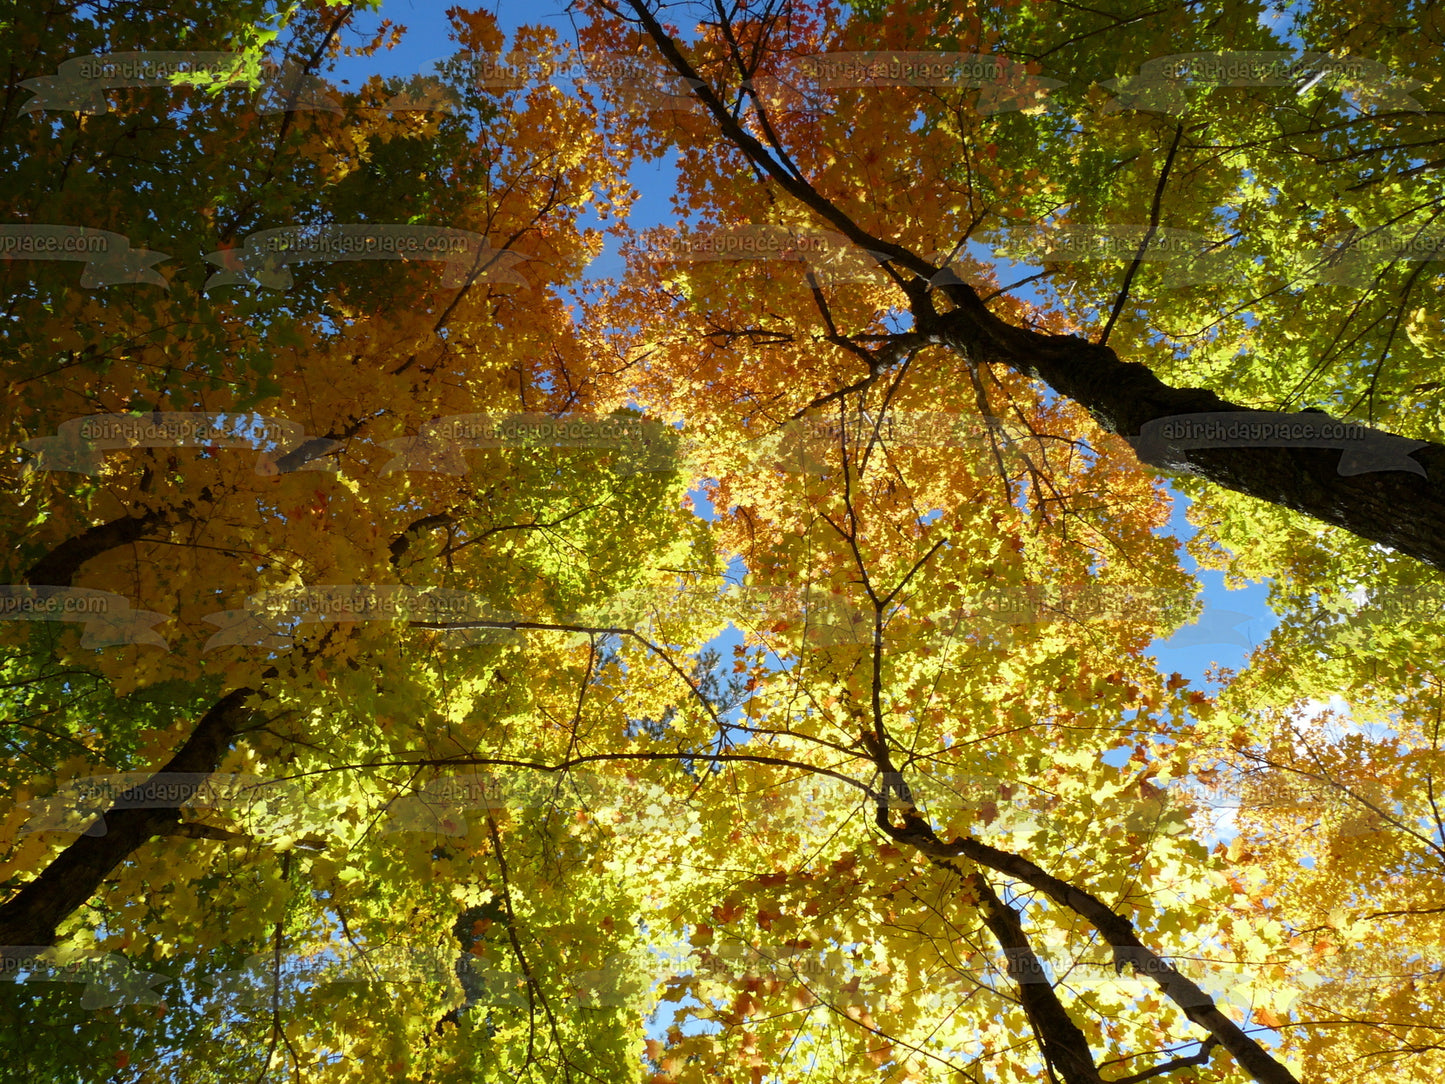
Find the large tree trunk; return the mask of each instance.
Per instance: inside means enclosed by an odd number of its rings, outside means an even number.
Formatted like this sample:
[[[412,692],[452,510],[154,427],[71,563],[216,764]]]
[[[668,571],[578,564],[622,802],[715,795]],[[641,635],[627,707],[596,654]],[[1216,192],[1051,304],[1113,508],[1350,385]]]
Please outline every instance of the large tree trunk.
[[[1187,448],[1166,440],[1140,438],[1147,424],[1182,415],[1246,412],[1262,420],[1315,417],[1324,421],[1325,415],[1283,415],[1236,405],[1206,389],[1173,387],[1163,383],[1144,364],[1122,362],[1111,348],[1071,336],[1052,336],[1013,327],[989,311],[972,288],[957,282],[940,287],[957,308],[944,314],[921,314],[920,328],[973,361],[1001,362],[1085,407],[1105,429],[1127,437],[1143,461],[1160,468],[1191,473],[1225,487],[1297,511],[1445,569],[1445,445],[1411,441],[1367,427],[1363,441],[1342,441],[1339,448],[1295,447]],[[1345,476],[1354,459],[1362,466],[1393,466]]]
[[[113,549],[158,535],[191,509],[187,501],[182,508],[158,509],[136,516],[128,516],[95,525],[57,545],[25,573],[25,583],[37,586],[70,586],[85,563]]]

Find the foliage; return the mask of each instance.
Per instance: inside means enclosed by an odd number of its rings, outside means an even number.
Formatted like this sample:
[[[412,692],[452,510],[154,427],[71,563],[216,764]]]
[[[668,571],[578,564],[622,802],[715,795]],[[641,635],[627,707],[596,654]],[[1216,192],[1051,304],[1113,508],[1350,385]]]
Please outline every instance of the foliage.
[[[1434,263],[1396,259],[1355,278],[1322,269],[1318,247],[1348,227],[1425,229],[1437,211],[1436,111],[1401,109],[1378,87],[1191,86],[1185,112],[1117,107],[1150,57],[1288,48],[1254,4],[1206,12],[1031,4],[580,4],[576,42],[453,7],[454,58],[434,77],[319,87],[334,108],[265,109],[261,82],[285,65],[320,80],[345,48],[374,55],[402,28],[350,46],[354,5],[170,4],[178,48],[239,53],[253,86],[195,80],[106,90],[107,112],[21,112],[25,88],[75,56],[155,47],[140,0],[92,13],[50,3],[7,18],[10,94],[0,120],[10,223],[107,229],[167,258],[154,280],[85,288],[75,261],[5,262],[7,588],[94,590],[161,617],[153,640],[90,646],[78,621],[0,621],[7,796],[0,810],[0,942],[45,946],[71,982],[0,983],[6,1080],[462,1080],[837,1081],[1434,1080],[1440,1073],[1431,961],[1439,950],[1439,569],[1203,478],[1174,480],[1200,530],[1189,552],[1236,583],[1268,576],[1280,625],[1244,668],[1201,690],[1148,653],[1200,609],[1168,524],[1172,496],[1095,403],[1060,394],[1016,355],[1089,338],[1177,389],[1203,388],[1260,411],[1319,408],[1423,441],[1441,440],[1432,394],[1442,321]],[[246,280],[246,239],[268,229],[430,226],[486,238],[492,263],[453,280],[435,260],[313,260]],[[45,469],[32,446],[85,416],[180,412],[295,422],[281,438],[114,447],[92,475]],[[1354,5],[1295,13],[1301,39],[1417,76],[1420,103],[1438,98],[1434,9]],[[631,164],[677,154],[679,227],[827,241],[774,259],[681,259],[671,231],[632,229]],[[1010,59],[1002,84],[806,87],[800,57],[930,50]],[[1015,283],[980,249],[1062,229],[1188,231],[1209,246],[1179,261],[1043,259]],[[693,79],[689,109],[614,83],[502,85],[477,74],[510,47],[541,71],[605,53]],[[385,620],[276,618],[307,589],[411,602]],[[444,441],[447,424],[527,417],[534,439]],[[121,773],[100,806],[105,836],[57,813],[85,786]],[[627,441],[536,438],[539,417],[647,434]],[[119,796],[148,774],[192,797],[137,809]],[[628,258],[621,276],[582,282],[605,237]],[[1208,789],[1240,795],[1231,833],[1209,823]],[[1349,718],[1314,709],[1340,694]]]

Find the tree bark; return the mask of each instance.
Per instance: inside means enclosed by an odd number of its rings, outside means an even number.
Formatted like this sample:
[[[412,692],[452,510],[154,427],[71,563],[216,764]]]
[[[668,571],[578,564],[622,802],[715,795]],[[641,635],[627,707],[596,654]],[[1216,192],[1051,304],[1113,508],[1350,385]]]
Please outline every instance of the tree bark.
[[[180,805],[187,799],[182,783],[174,808],[113,808],[104,813],[107,830],[105,836],[81,836],[43,870],[0,907],[0,961],[9,964],[26,954],[14,950],[54,945],[58,924],[95,895],[111,872],[153,836],[172,834],[180,821]],[[251,712],[246,705],[255,690],[243,687],[226,694],[205,713],[186,742],[161,769],[161,773],[213,773]],[[127,794],[145,788],[144,782]]]
[[[916,813],[907,818],[907,827],[900,828],[888,822],[886,808],[879,811],[877,824],[895,840],[912,846],[933,859],[965,858],[1030,885],[1062,906],[1069,908],[1094,926],[1113,949],[1117,967],[1130,962],[1137,972],[1148,974],[1189,1019],[1208,1031],[1259,1084],[1299,1084],[1295,1076],[1218,1009],[1209,995],[1150,950],[1138,938],[1130,921],[1114,912],[1099,898],[1051,875],[1027,859],[963,836],[945,844]]]
[[[1417,447],[1396,463],[1416,462],[1424,475],[1405,469],[1374,470],[1351,476],[1340,474],[1343,451],[1332,448],[1286,447],[1181,448],[1139,438],[1146,424],[1189,414],[1249,413],[1267,421],[1281,416],[1275,412],[1254,410],[1228,401],[1206,389],[1173,387],[1160,381],[1146,365],[1121,361],[1112,349],[1074,336],[1052,336],[1013,327],[989,312],[972,287],[957,282],[941,288],[957,307],[948,314],[921,314],[920,325],[971,361],[1001,362],[1085,407],[1101,426],[1130,440],[1143,461],[1159,468],[1193,474],[1219,485],[1301,513],[1445,569],[1445,444],[1412,442],[1367,426],[1364,446]]]
[[[1070,1017],[1045,974],[1023,930],[1018,911],[1001,901],[985,877],[976,872],[965,876],[965,883],[978,901],[984,922],[1006,953],[1009,975],[1017,983],[1021,1003],[1038,1036],[1045,1061],[1062,1075],[1065,1084],[1104,1084],[1095,1064],[1086,1037]]]

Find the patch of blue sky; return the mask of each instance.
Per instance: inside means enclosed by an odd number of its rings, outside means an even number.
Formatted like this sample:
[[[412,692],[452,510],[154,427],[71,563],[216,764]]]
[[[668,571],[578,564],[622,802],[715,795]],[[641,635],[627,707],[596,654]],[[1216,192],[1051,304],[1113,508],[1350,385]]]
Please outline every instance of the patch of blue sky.
[[[1272,5],[1260,11],[1255,20],[1258,25],[1268,30],[1285,45],[1301,52],[1307,51],[1308,47],[1304,40],[1298,35],[1296,28],[1298,21],[1304,18],[1312,6],[1309,2],[1297,3],[1286,0],[1286,3]]]

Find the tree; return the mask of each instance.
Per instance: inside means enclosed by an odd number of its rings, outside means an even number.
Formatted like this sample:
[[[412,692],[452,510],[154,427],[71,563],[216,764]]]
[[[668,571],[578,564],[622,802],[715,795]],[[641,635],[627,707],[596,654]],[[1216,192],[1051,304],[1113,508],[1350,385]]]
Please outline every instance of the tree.
[[[1192,178],[1196,159],[1218,158],[1220,149],[1203,142],[1196,125],[1187,144],[1183,123],[1145,119],[1159,137],[1158,162],[1135,161],[1130,188],[1116,182],[1120,203],[1100,206],[1092,169],[1078,171],[1064,191],[1045,189],[1026,202],[1023,189],[1041,175],[1036,167],[994,194],[995,168],[1008,180],[1015,170],[969,162],[959,174],[957,139],[970,140],[978,129],[960,130],[961,124],[981,118],[1002,129],[996,103],[970,109],[932,95],[915,95],[923,124],[919,141],[895,139],[892,159],[839,157],[835,150],[858,140],[852,110],[816,111],[796,106],[797,61],[822,49],[824,19],[768,3],[731,14],[704,4],[720,34],[694,64],[642,0],[621,7],[600,3],[596,9],[627,19],[654,44],[659,60],[680,77],[702,85],[695,90],[707,118],[732,150],[727,169],[743,166],[757,174],[774,206],[786,198],[793,225],[834,230],[859,251],[871,254],[889,270],[891,305],[911,315],[913,326],[858,358],[869,368],[865,379],[898,362],[907,346],[936,341],[974,364],[1003,366],[1047,384],[1052,390],[1085,406],[1106,431],[1134,437],[1149,425],[1176,416],[1261,409],[1224,398],[1208,389],[1171,387],[1140,362],[1122,362],[1109,341],[1137,289],[1148,292],[1150,276],[1137,274],[1149,245],[1166,219],[1188,227],[1214,211],[1209,195],[1241,207],[1249,226],[1260,214],[1259,175],[1251,169],[1261,152],[1275,155],[1281,145],[1308,162],[1318,134],[1344,122],[1338,106],[1316,105],[1313,116],[1263,132],[1242,147],[1229,146],[1225,176],[1211,176],[1200,203],[1164,202],[1170,176]],[[1340,470],[1338,456],[1311,448],[1203,447],[1136,440],[1155,463],[1201,476],[1229,488],[1310,515],[1439,566],[1437,501],[1430,475],[1440,449],[1426,441],[1393,443],[1382,435],[1371,439],[1417,462],[1352,476]],[[975,232],[996,232],[990,218],[1027,221],[1068,208],[1068,221],[1112,214],[1117,207],[1148,222],[1097,341],[1017,325],[1002,300],[998,311],[988,308],[978,290],[949,269],[948,261]],[[994,41],[1005,47],[1017,43],[1048,57],[1066,49],[1060,64],[1075,72],[1104,71],[1117,56],[1150,56],[1158,50],[1161,30],[1176,45],[1220,46],[1210,26],[1199,26],[1199,42],[1178,39],[1181,26],[1170,17],[1152,21],[1126,13],[1094,12],[1091,27],[1076,41],[1074,28],[1005,6],[1006,33],[982,29],[979,12],[946,30],[954,41],[975,49]],[[1244,285],[1245,305],[1287,291],[1296,295],[1325,261],[1319,257],[1302,269],[1298,258],[1275,259],[1264,273],[1245,267],[1262,246],[1298,246],[1298,232],[1284,238],[1278,222],[1265,219],[1253,244],[1187,254],[1213,273]],[[1346,286],[1367,283],[1366,296],[1396,315],[1380,346],[1384,353],[1390,349],[1422,274],[1397,256],[1373,279],[1367,248],[1348,252]],[[1374,186],[1385,183],[1394,168],[1415,180],[1429,168],[1410,158],[1399,165],[1387,158],[1386,164],[1354,188],[1369,188],[1348,210],[1401,229],[1414,218],[1414,237],[1429,221],[1429,198],[1382,213]],[[869,26],[870,33],[887,22],[891,49],[907,48],[927,40],[937,48],[930,5],[897,5]],[[1055,140],[1068,152],[1102,135],[1106,147],[1121,126],[1111,113],[1093,124],[1097,103],[1066,101],[1062,111],[1075,131]],[[1409,113],[1369,117],[1389,125],[1405,146],[1432,145],[1438,134],[1420,128]],[[901,201],[871,186],[890,175],[899,178],[920,172],[931,181],[933,203],[911,188]],[[1286,196],[1321,196],[1321,170],[1297,171]],[[926,228],[924,236],[948,238],[952,246],[920,255],[913,235]],[[850,48],[879,41],[856,35],[866,22],[858,19],[842,31],[842,44]],[[1035,156],[1040,147],[1011,117],[1020,155]],[[1311,205],[1303,200],[1274,202],[1274,219]],[[716,169],[700,163],[688,171],[697,190]],[[1374,382],[1365,401],[1372,422],[1384,393]],[[1017,64],[992,84],[1029,78]],[[1353,158],[1367,160],[1390,149],[1370,148]],[[875,196],[866,212],[860,212],[860,191]],[[1107,30],[1112,40],[1101,57],[1096,45]],[[1252,45],[1276,44],[1261,30]],[[1374,237],[1383,227],[1373,221],[1361,225]],[[1419,54],[1389,57],[1401,67]],[[1138,126],[1129,149],[1139,158]],[[995,161],[1000,143],[984,143]],[[972,183],[975,168],[983,175],[982,189]],[[1133,35],[1111,33],[1132,23]],[[1338,100],[1338,91],[1316,97]],[[778,106],[791,90],[796,99]],[[840,390],[819,387],[817,396]],[[1396,298],[1396,275],[1404,278]]]
[[[1114,350],[1157,358],[1165,374],[1182,368],[1190,385],[1218,359],[1254,360],[1252,389],[1299,388],[1312,379],[1317,402],[1348,404],[1354,375],[1342,367],[1332,385],[1310,367],[1315,343],[1348,358],[1377,351],[1403,369],[1402,382],[1423,381],[1433,349],[1427,332],[1397,346],[1397,328],[1423,279],[1419,268],[1396,258],[1379,276],[1363,275],[1365,302],[1354,304],[1350,290],[1311,291],[1301,299],[1301,271],[1319,271],[1283,246],[1298,243],[1299,198],[1322,189],[1367,190],[1351,200],[1355,224],[1427,222],[1434,201],[1415,190],[1382,214],[1379,191],[1388,191],[1389,169],[1423,174],[1422,160],[1385,163],[1351,186],[1337,164],[1389,155],[1391,146],[1432,145],[1434,134],[1414,130],[1430,124],[1396,112],[1355,119],[1361,96],[1343,100],[1326,82],[1305,107],[1273,117],[1223,148],[1207,141],[1211,127],[1237,115],[1220,101],[1227,91],[1198,104],[1188,127],[1173,118],[1123,117],[1101,110],[1097,86],[1086,95],[1060,93],[1059,124],[986,109],[983,97],[929,88],[845,89],[808,98],[807,57],[868,48],[1005,53],[1019,66],[1035,55],[1056,75],[1128,70],[1118,59],[1144,60],[1177,51],[1279,46],[1261,31],[1254,41],[1211,37],[1212,23],[1092,11],[1083,27],[1037,8],[971,12],[950,24],[925,4],[867,8],[862,19],[790,6],[708,7],[697,40],[685,45],[645,4],[593,5],[613,17],[593,32],[615,47],[639,39],[676,75],[689,81],[700,107],[684,116],[660,116],[639,138],[652,145],[671,138],[680,150],[682,183],[705,225],[768,221],[799,236],[829,229],[890,272],[873,292],[769,267],[764,303],[737,289],[735,268],[692,263],[659,283],[640,273],[624,306],[668,312],[666,321],[638,341],[649,359],[681,346],[679,358],[652,364],[656,403],[696,413],[699,396],[690,393],[703,372],[721,417],[762,413],[784,422],[844,403],[880,426],[890,405],[906,410],[920,389],[934,409],[956,409],[952,388],[976,389],[977,426],[1036,395],[995,375],[1001,367],[1086,406],[1106,430],[1132,434],[1168,415],[1236,408],[1210,391],[1176,391],[1139,364],[1120,364]],[[1431,499],[1403,472],[1345,480],[1333,452],[1221,449],[1170,454],[1208,479],[1349,526],[1358,534],[1435,563],[1428,545],[1403,542],[1405,533],[1432,533]],[[1100,270],[1096,265],[1043,261],[1067,303],[1060,314],[1031,314],[971,259],[958,258],[975,282],[961,282],[949,264],[972,235],[999,236],[998,226],[1061,217],[1063,222],[1141,223],[1135,252]],[[1284,566],[1294,589],[1337,596],[1339,587],[1360,583],[1364,546],[1301,573],[1301,530],[1283,516],[1211,494],[1210,508],[1228,508],[1220,535],[1250,528],[1250,555],[1231,559],[1231,570]],[[1159,230],[1199,228],[1219,221],[1216,209],[1252,229],[1248,243],[1189,254],[1227,284],[1202,300],[1159,297],[1169,279],[1150,274],[1142,245]],[[1429,582],[1408,560],[1377,581],[1387,603],[1392,590]],[[1378,51],[1403,69],[1422,42],[1396,33]],[[1328,171],[1312,164],[1304,147],[1318,132],[1341,149]],[[1308,655],[1287,693],[1327,686]],[[1347,335],[1318,314],[1344,312],[1344,326],[1381,328],[1341,350]],[[1218,332],[1218,312],[1246,313],[1237,337]],[[722,475],[714,503],[732,505],[742,484]],[[759,504],[739,501],[749,539],[758,534]],[[1384,410],[1377,373],[1368,386],[1371,421]],[[1101,328],[1095,343],[1059,334],[1073,326]],[[1371,125],[1388,125],[1393,144],[1373,149]],[[1322,277],[1360,292],[1359,263],[1349,275]],[[1284,192],[1265,201],[1260,178],[1267,177]],[[1160,334],[1160,328],[1206,326],[1208,332]],[[697,341],[710,346],[704,367],[693,361]],[[1364,305],[1384,315],[1355,325]],[[1377,672],[1379,650],[1357,659]],[[917,118],[900,139],[897,117]],[[1400,416],[1403,431],[1430,437]],[[1157,151],[1140,138],[1153,129]]]
[[[1300,201],[1322,190],[1312,139],[1353,163],[1361,135],[1337,89],[1313,89],[1296,127],[1240,129],[1231,87],[1212,91],[1197,124],[1104,109],[1101,87],[1058,89],[1058,124],[947,87],[841,88],[837,109],[798,82],[799,56],[912,43],[1110,74],[1172,49],[1265,46],[1190,17],[1006,7],[955,15],[924,6],[716,10],[688,44],[642,5],[586,7],[579,52],[673,71],[699,109],[614,77],[573,94],[493,78],[504,41],[491,16],[452,10],[458,55],[431,83],[374,83],[350,93],[290,76],[291,110],[233,113],[242,88],[117,90],[110,113],[59,120],[67,141],[44,145],[8,111],[1,132],[43,196],[19,218],[110,228],[148,251],[208,251],[170,274],[169,302],[145,281],[86,293],[72,264],[7,264],[16,444],[57,435],[76,417],[137,409],[294,420],[303,426],[106,451],[96,477],[11,468],[11,591],[108,590],[165,637],[91,649],[92,623],[10,622],[4,666],[11,748],[0,928],[7,963],[72,985],[4,984],[7,1028],[78,1037],[28,1054],[30,1079],[510,1079],[1146,1080],[1338,1079],[1378,1063],[1398,1080],[1437,1076],[1430,995],[1404,976],[1369,981],[1408,930],[1406,964],[1439,943],[1434,795],[1438,630],[1429,618],[1428,517],[1392,528],[1368,504],[1426,483],[1338,476],[1338,450],[1183,449],[1208,480],[1282,498],[1275,507],[1194,487],[1211,524],[1195,551],[1237,574],[1278,575],[1282,631],[1211,696],[1159,670],[1147,647],[1198,612],[1166,524],[1165,490],[1119,434],[1223,398],[1175,390],[1253,347],[1228,394],[1252,406],[1286,406],[1314,344],[1408,311],[1415,354],[1373,329],[1341,357],[1386,350],[1372,387],[1385,424],[1406,437],[1433,435],[1397,398],[1426,379],[1432,307],[1407,267],[1389,270],[1335,326],[1330,288],[1299,297],[1245,244],[1189,258],[1226,282],[1213,292],[1170,293],[1170,268],[1046,261],[1061,303],[1014,297],[961,245],[998,235],[998,211],[1106,228],[1147,206],[1147,228],[1213,233],[1219,206],[1280,252]],[[569,291],[601,241],[581,214],[626,215],[628,162],[678,149],[686,229],[789,259],[692,259],[664,232],[631,238],[627,277]],[[457,282],[433,261],[256,261],[247,239],[309,219],[326,226],[434,225],[489,239]],[[351,7],[181,12],[194,45],[274,52],[267,14],[310,74],[341,47]],[[138,4],[93,23],[57,9],[13,30],[28,80],[83,52],[142,47]],[[1194,789],[1243,777],[1240,836],[1210,848]],[[1340,683],[1388,733],[1339,736],[1298,709]],[[562,71],[577,55],[549,32],[523,31],[512,42],[533,72]],[[1349,211],[1411,206],[1398,179],[1417,166],[1392,160]],[[1343,417],[1361,378],[1344,363],[1310,399]],[[1292,500],[1358,532],[1310,536],[1287,509]],[[686,511],[682,495],[703,478],[718,514],[710,526]],[[745,632],[728,674],[709,644],[730,621]],[[1300,28],[1328,41],[1334,16],[1310,14]],[[1311,867],[1295,861],[1301,834],[1320,844]],[[582,438],[543,431],[584,417]],[[1396,34],[1397,64],[1423,48]]]
[[[67,421],[144,406],[151,424],[261,415],[251,432],[201,448],[174,438],[104,451],[95,477],[40,469],[11,479],[12,583],[49,591],[114,589],[138,610],[165,614],[170,655],[145,641],[92,652],[68,622],[7,623],[13,769],[1,941],[10,946],[122,947],[143,968],[185,959],[189,1026],[173,1028],[131,1015],[125,1067],[86,1044],[49,1055],[74,1072],[144,1074],[181,1056],[229,1073],[326,1060],[328,1020],[351,1019],[348,1044],[386,1018],[387,1048],[348,1063],[366,1077],[398,1058],[456,1059],[454,1036],[429,1055],[421,1039],[447,1011],[448,983],[421,984],[422,1000],[397,1006],[375,985],[329,1003],[297,996],[294,968],[270,975],[285,1008],[234,1021],[250,992],[209,984],[260,952],[305,956],[325,928],[367,948],[401,940],[401,970],[439,944],[404,936],[419,913],[439,932],[497,892],[513,826],[474,816],[472,847],[454,852],[426,839],[436,825],[387,832],[392,807],[429,783],[428,765],[483,746],[502,761],[547,750],[538,733],[574,694],[562,680],[594,657],[559,631],[523,642],[490,634],[456,635],[391,622],[275,621],[257,631],[266,595],[305,585],[381,585],[338,601],[460,601],[464,615],[507,613],[553,625],[652,575],[649,563],[710,566],[703,533],[684,522],[672,473],[634,469],[626,451],[503,447],[471,453],[475,470],[459,477],[434,472],[419,438],[439,416],[614,412],[589,386],[590,344],[576,336],[547,276],[570,277],[598,244],[575,225],[578,210],[615,185],[616,163],[569,135],[579,107],[552,93],[522,105],[540,117],[530,142],[495,124],[498,104],[460,79],[451,114],[384,112],[401,87],[375,85],[341,100],[343,111],[235,112],[244,90],[143,88],[102,116],[76,118],[44,155],[82,161],[128,140],[155,171],[127,177],[168,236],[137,236],[138,208],[125,224],[135,247],[190,254],[168,288],[185,302],[118,301],[75,290],[65,265],[41,263],[49,288],[10,289],[16,442],[60,436]],[[449,289],[434,264],[294,264],[291,291],[213,284],[202,255],[321,214],[334,221],[428,222],[526,248],[538,272],[509,282],[475,264]],[[83,54],[146,44],[145,11],[135,6],[100,25],[64,17],[69,33],[43,35],[15,83]],[[77,779],[158,772],[150,793],[107,782],[104,836],[34,831],[37,803],[62,802]],[[27,162],[49,204],[30,208],[31,220],[94,223],[95,191],[73,193],[65,169]],[[350,8],[294,11],[287,48],[315,67],[333,49]],[[222,47],[261,13],[241,11],[233,23],[202,7],[191,13],[192,45]],[[456,25],[465,52],[499,41],[491,19],[468,15]],[[565,1028],[559,1058],[614,1041],[593,1027]],[[215,772],[277,781],[251,790],[197,783]],[[232,1019],[231,1039],[213,1035],[204,1015],[219,1007]],[[264,431],[265,419],[303,419],[299,434]],[[84,351],[109,340],[123,345],[106,365]],[[56,340],[83,355],[56,372]],[[347,982],[383,973],[353,960]],[[313,471],[330,457],[348,464],[332,477]],[[118,287],[134,296],[164,291],[142,282]],[[539,876],[565,856],[542,849]],[[554,833],[546,803],[530,819]],[[596,892],[557,904],[594,907]],[[109,1006],[72,1008],[72,1023]]]

